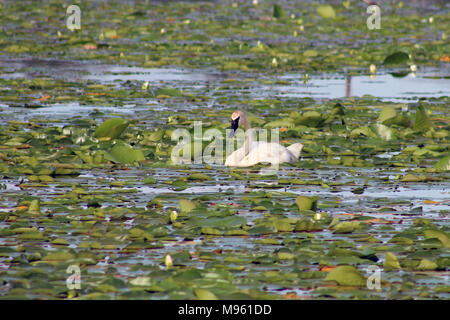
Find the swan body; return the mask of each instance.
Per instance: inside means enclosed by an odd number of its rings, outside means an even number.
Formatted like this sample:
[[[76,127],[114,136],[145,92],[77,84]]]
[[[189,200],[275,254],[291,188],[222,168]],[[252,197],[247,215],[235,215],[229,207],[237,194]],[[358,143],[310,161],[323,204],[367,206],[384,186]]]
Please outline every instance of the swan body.
[[[274,165],[285,162],[293,163],[297,161],[300,155],[303,145],[300,143],[293,144],[287,148],[277,143],[261,141],[252,141],[252,135],[249,121],[242,111],[235,111],[232,116],[232,131],[230,136],[232,137],[237,129],[240,120],[244,124],[245,130],[245,138],[243,146],[229,155],[225,162],[225,166],[244,167],[254,166],[259,163],[270,163]]]

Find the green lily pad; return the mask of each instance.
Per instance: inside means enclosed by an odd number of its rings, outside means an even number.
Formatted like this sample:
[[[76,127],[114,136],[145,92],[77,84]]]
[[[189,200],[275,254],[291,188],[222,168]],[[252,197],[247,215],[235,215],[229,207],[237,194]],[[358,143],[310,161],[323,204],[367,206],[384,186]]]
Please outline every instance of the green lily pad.
[[[409,56],[408,54],[404,52],[399,51],[389,55],[384,59],[383,64],[384,65],[403,64],[407,63],[409,60]]]
[[[351,233],[357,230],[362,229],[363,226],[360,221],[344,221],[333,226],[332,229],[335,231],[333,232],[339,234],[339,233],[343,234],[347,233]]]
[[[276,4],[274,4],[273,7],[273,17],[276,18],[282,18],[286,16],[286,12],[285,11],[280,5]]]
[[[206,289],[196,289],[194,290],[195,294],[199,300],[218,300],[217,296],[213,293],[210,291]]]
[[[145,160],[145,158],[141,150],[137,149],[125,144],[116,144],[110,151],[109,149],[110,160],[111,160],[117,163],[128,164]]]
[[[58,252],[50,253],[42,259],[43,261],[54,262],[59,262],[73,259],[74,257],[74,255],[68,252],[62,251],[60,252]]]
[[[33,214],[39,214],[40,212],[40,201],[37,199],[33,199],[30,204],[28,209],[28,213]]]
[[[318,231],[322,230],[322,228],[319,223],[317,223],[310,219],[302,219],[298,221],[295,226],[295,231],[299,232],[306,231]]]
[[[434,270],[438,268],[438,265],[434,262],[428,259],[422,259],[419,264],[416,268],[418,270]]]
[[[426,230],[425,229],[424,234],[425,239],[429,239],[436,238],[440,240],[445,247],[450,248],[450,238],[447,233],[444,232],[439,230]]]
[[[300,211],[310,210],[315,211],[317,210],[317,204],[318,198],[316,197],[298,196],[296,199],[296,203]]]
[[[358,270],[352,266],[344,265],[336,268],[329,272],[324,281],[335,281],[338,285],[343,286],[357,286],[361,287],[366,286],[366,280]]]
[[[336,17],[336,13],[334,9],[331,5],[319,5],[317,8],[317,12],[322,18],[329,19],[335,19]]]
[[[212,180],[212,177],[206,174],[202,173],[193,173],[195,174],[191,174],[188,178],[190,180],[198,180],[203,181]]]
[[[426,131],[433,127],[433,125],[426,112],[423,106],[419,106],[417,109],[414,124],[414,130],[422,132]]]
[[[176,88],[173,88],[166,87],[162,88],[158,88],[156,91],[155,89],[155,96],[160,96],[177,97],[182,96],[182,92],[180,89]]]
[[[434,166],[435,169],[439,171],[449,171],[450,169],[450,155],[439,160]]]
[[[105,121],[99,126],[97,128],[94,134],[95,138],[101,138],[108,137],[112,139],[115,139],[119,137],[122,133],[128,126],[129,125],[129,121],[119,118],[113,118]]]
[[[394,253],[388,252],[387,252],[385,256],[385,259],[383,267],[386,271],[392,270],[396,270],[401,269],[401,267],[397,258]]]
[[[388,119],[395,117],[397,114],[396,110],[394,107],[390,106],[386,106],[385,108],[384,106],[378,118],[379,121],[383,122]]]
[[[191,200],[185,199],[180,199],[179,201],[179,205],[181,212],[187,213],[191,211],[197,207],[197,205],[193,202]]]

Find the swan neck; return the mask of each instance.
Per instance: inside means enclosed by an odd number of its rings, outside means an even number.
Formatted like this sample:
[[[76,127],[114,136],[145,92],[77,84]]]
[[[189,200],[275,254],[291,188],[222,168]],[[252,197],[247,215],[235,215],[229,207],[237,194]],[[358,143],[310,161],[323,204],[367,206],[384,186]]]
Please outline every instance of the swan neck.
[[[241,118],[242,118],[243,125],[245,130],[245,135],[244,146],[245,156],[247,156],[248,155],[250,151],[250,147],[252,143],[252,136],[253,132],[252,132],[250,123],[248,119],[245,115],[246,114],[242,114]]]
[[[250,130],[251,128],[251,127],[250,123],[248,119],[244,113],[243,114],[242,112],[241,117],[245,131]]]

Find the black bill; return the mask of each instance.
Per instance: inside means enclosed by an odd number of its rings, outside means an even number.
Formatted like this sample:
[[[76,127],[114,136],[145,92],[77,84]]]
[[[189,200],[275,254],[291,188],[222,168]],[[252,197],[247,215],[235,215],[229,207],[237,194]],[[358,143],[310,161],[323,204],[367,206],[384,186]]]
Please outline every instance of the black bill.
[[[229,138],[232,138],[233,137],[235,133],[238,128],[239,124],[239,117],[231,121],[231,130],[229,136]]]

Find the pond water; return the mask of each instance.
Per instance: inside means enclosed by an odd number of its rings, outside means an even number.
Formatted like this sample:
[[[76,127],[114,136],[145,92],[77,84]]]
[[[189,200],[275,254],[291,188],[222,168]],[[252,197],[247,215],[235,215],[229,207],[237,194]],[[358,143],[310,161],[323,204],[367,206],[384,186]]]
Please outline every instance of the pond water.
[[[436,76],[436,72],[428,71],[429,72],[409,73],[400,78],[389,74],[358,76],[336,77],[324,78],[320,76],[312,77],[308,84],[301,84],[299,80],[296,86],[277,86],[281,96],[294,97],[303,97],[324,98],[361,97],[365,95],[370,95],[385,101],[408,102],[415,101],[420,98],[426,98],[446,96],[450,96],[450,79],[440,78],[430,78]],[[292,80],[301,79],[302,75],[298,74],[281,76],[280,79]]]
[[[239,75],[244,79],[249,79],[246,83],[249,87],[243,91],[251,97],[274,97],[327,99],[372,96],[383,101],[390,101],[407,103],[423,99],[437,98],[450,95],[450,67],[439,68],[424,68],[414,72],[394,72],[386,70],[370,75],[313,74],[308,76],[308,81],[304,81],[305,74],[291,73],[262,77],[267,81],[275,81],[274,85],[266,85],[252,79],[251,75],[243,73]],[[162,68],[154,69],[138,67],[129,67],[117,65],[93,64],[89,62],[79,62],[59,60],[3,60],[0,64],[5,72],[0,75],[3,79],[46,77],[76,81],[89,80],[104,84],[121,84],[128,82],[149,82],[151,87],[154,83],[191,88],[200,91],[210,87],[214,88],[220,82],[227,78],[230,74],[209,70],[195,70],[171,68]],[[69,104],[57,104],[29,111],[29,115],[41,115],[45,117],[62,116],[69,116],[81,113],[90,113],[99,106],[81,105],[74,103]],[[131,113],[140,108],[132,104],[118,107],[101,107],[103,112]],[[289,81],[289,85],[275,83],[281,81]],[[167,108],[156,103],[155,108]],[[27,72],[22,70],[31,70]]]

